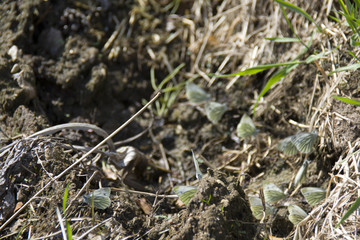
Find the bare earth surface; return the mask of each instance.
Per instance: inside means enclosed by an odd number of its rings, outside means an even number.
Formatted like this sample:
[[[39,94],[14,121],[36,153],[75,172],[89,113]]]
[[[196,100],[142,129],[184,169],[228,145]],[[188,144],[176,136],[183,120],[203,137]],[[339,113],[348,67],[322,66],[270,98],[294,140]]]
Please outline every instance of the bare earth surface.
[[[274,239],[354,239],[359,236],[359,218],[355,213],[339,228],[334,228],[346,211],[357,198],[359,157],[358,150],[360,141],[359,108],[333,99],[333,95],[360,98],[359,71],[351,71],[329,74],[336,68],[357,62],[348,52],[358,55],[359,50],[350,44],[351,30],[344,24],[336,23],[327,16],[339,7],[331,1],[292,1],[312,16],[324,31],[319,32],[314,25],[299,14],[286,10],[289,20],[304,43],[312,43],[308,50],[297,59],[305,47],[301,42],[275,43],[264,38],[271,37],[295,37],[283,15],[280,5],[273,1],[175,1],[165,0],[113,1],[109,0],[87,1],[2,1],[0,11],[0,208],[0,239],[63,239],[67,223],[75,239],[264,239],[266,235]],[[224,74],[235,73],[257,65],[302,60],[320,53],[327,53],[313,62],[300,64],[275,84],[260,100],[254,116],[252,109],[270,77],[280,68],[272,68],[254,75],[215,78],[209,73]],[[286,198],[275,204],[273,215],[257,220],[250,209],[249,196],[260,196],[264,181],[274,183],[285,192]],[[209,93],[212,100],[227,105],[227,110],[218,123],[209,122],[203,104],[193,104],[186,97],[184,84],[191,80]],[[287,156],[276,148],[279,141],[298,132],[308,132],[315,129],[320,137],[312,153]],[[326,199],[313,206],[308,205],[293,181],[306,157],[310,162],[302,187],[320,187],[327,191]],[[126,121],[153,97],[160,84],[170,73],[174,73],[162,87],[168,89],[153,104],[97,151],[83,156]],[[111,205],[104,209],[94,209],[83,201],[82,196],[102,187],[111,187]],[[257,136],[241,139],[236,136],[236,127],[244,113],[252,117],[258,132]],[[185,206],[174,193],[174,186],[192,185],[199,189]],[[288,204],[297,204],[309,216],[296,226],[289,221]],[[49,133],[31,135],[43,129],[65,123],[84,123],[92,125],[63,125]],[[191,149],[199,160],[203,178],[197,181]],[[65,206],[63,202],[67,185],[69,193]]]

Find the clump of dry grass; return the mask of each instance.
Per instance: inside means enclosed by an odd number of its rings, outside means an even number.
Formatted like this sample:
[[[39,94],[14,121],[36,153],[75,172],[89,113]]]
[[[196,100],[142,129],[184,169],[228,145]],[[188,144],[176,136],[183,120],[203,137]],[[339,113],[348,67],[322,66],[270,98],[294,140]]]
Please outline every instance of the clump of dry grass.
[[[299,224],[295,232],[296,239],[305,239],[309,238],[320,239],[356,239],[358,236],[358,230],[359,216],[355,213],[338,228],[335,227],[345,213],[354,202],[358,196],[358,180],[359,152],[355,150],[359,149],[359,141],[350,143],[348,148],[338,160],[335,164],[332,170],[333,173],[331,179],[331,190],[329,185],[329,193],[326,201],[312,210],[307,218],[303,222]]]

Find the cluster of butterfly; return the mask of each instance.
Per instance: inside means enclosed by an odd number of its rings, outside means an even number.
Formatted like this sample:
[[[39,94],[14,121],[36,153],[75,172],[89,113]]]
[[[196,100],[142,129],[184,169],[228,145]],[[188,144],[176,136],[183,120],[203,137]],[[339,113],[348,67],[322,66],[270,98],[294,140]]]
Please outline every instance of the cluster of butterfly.
[[[274,184],[270,183],[264,183],[263,187],[265,202],[265,211],[261,199],[253,196],[249,198],[251,209],[256,219],[261,219],[271,214],[274,214],[276,209],[270,205],[278,202],[287,197],[282,190]],[[318,138],[317,132],[299,132],[280,141],[277,146],[277,149],[288,155],[293,155],[299,153],[303,153],[308,154],[313,152],[315,144]],[[301,188],[301,192],[307,202],[312,206],[318,203],[324,199],[326,195],[326,191],[323,189],[315,187],[305,187]],[[295,225],[302,221],[308,214],[298,206],[294,204],[288,204],[289,220]],[[307,168],[310,161],[306,159],[305,160],[296,175],[294,181],[294,185],[296,186],[303,182],[306,177]],[[250,125],[251,120],[249,116],[246,124]],[[238,128],[238,135],[240,138],[239,131],[239,125]],[[252,124],[252,129],[256,127]],[[256,134],[255,130],[252,131]]]
[[[255,217],[260,220],[274,214],[277,209],[269,204],[275,204],[281,200],[286,198],[286,195],[279,187],[272,183],[265,182],[263,185],[263,189],[265,202],[265,207],[260,198],[253,196],[249,197],[251,211]],[[324,189],[315,187],[305,187],[300,190],[306,201],[312,206],[313,206],[322,201],[326,196],[326,192]],[[295,225],[302,221],[308,214],[302,209],[293,203],[288,205],[289,216],[289,220]]]
[[[205,112],[207,117],[212,123],[217,124],[221,119],[224,114],[227,110],[227,108],[226,104],[222,104],[217,102],[210,101],[211,97],[211,95],[206,92],[196,84],[188,82],[186,85],[186,96],[189,100],[191,102],[197,104],[205,103]]]
[[[226,105],[216,102],[210,101],[211,95],[209,94],[196,84],[187,82],[186,87],[186,96],[190,102],[197,104],[205,103],[205,112],[207,117],[212,123],[217,124],[221,119],[224,114],[228,109]],[[250,117],[248,115],[244,114],[241,119],[237,127],[237,133],[238,137],[243,138],[256,135],[258,131]]]
[[[315,144],[318,138],[318,134],[314,131],[312,132],[300,132],[281,140],[277,145],[277,149],[288,155],[294,155],[299,153],[310,154],[314,149]],[[210,94],[206,93],[202,88],[193,83],[187,83],[186,88],[186,95],[189,100],[194,103],[199,103],[206,102],[205,109],[206,114],[209,120],[214,123],[218,123],[227,109],[226,105],[214,102],[210,102]],[[259,132],[252,120],[247,114],[244,114],[241,119],[236,129],[237,136],[240,138],[244,138],[254,136]],[[305,180],[308,165],[311,161],[305,160],[295,177],[294,183],[295,187]],[[188,199],[191,194],[186,194],[187,190],[192,192],[197,191],[188,186],[182,186],[178,188],[173,189],[180,194],[178,196]]]
[[[187,83],[186,88],[186,95],[189,100],[194,103],[201,103],[205,102],[205,112],[209,120],[214,123],[218,123],[227,109],[227,105],[210,101],[210,94],[206,93],[203,89],[193,83]],[[277,147],[281,151],[288,155],[293,155],[299,152],[304,153],[311,153],[314,145],[318,136],[315,132],[309,133],[301,132],[280,141]],[[91,193],[83,196],[83,201],[92,207],[103,210],[109,207],[111,203],[110,196],[111,189],[106,187],[95,190]],[[272,208],[269,204],[275,203],[281,199],[285,198],[285,194],[275,184],[264,184],[264,193],[266,204],[267,204],[265,213],[268,215],[272,212]],[[251,118],[245,113],[237,126],[237,137],[244,138],[256,135],[258,132]],[[325,197],[325,191],[321,189],[308,187],[309,188],[302,188],[301,191],[310,205],[314,205],[320,201]],[[183,203],[188,204],[197,191],[197,187],[193,186],[177,186],[173,189]],[[250,197],[250,201],[251,209],[256,218],[261,219],[263,216],[263,207],[260,198],[254,197]],[[290,205],[289,210],[290,214],[289,219],[295,224],[292,219],[301,219],[297,216],[302,216],[301,220],[307,215],[303,210],[295,205]],[[295,185],[301,182],[306,173],[307,166],[309,162],[306,160],[300,169],[295,179]],[[203,177],[199,168],[198,161],[195,156],[194,152],[192,152],[196,172],[196,176],[199,181]]]

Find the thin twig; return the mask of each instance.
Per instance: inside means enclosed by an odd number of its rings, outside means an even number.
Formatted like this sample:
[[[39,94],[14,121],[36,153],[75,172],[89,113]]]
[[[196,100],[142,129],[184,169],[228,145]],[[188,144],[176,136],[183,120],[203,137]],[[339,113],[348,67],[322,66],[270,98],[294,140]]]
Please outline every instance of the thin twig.
[[[99,127],[95,125],[86,123],[65,123],[67,124],[62,124],[43,129],[43,130],[36,132],[29,136],[24,139],[29,139],[34,138],[39,136],[50,135],[63,130],[65,129],[80,130],[84,131],[93,130],[95,133],[104,138],[106,138],[109,136],[108,133]],[[110,150],[110,151],[115,152],[115,147],[113,141],[110,139],[106,140]],[[8,149],[17,143],[15,142],[12,143],[0,149],[0,153]]]
[[[91,228],[78,238],[75,239],[78,240],[79,240],[85,237],[86,236],[92,231],[98,227],[104,224],[112,219],[113,218],[109,218],[96,225]]]
[[[144,195],[154,197],[171,198],[178,198],[178,195],[170,195],[158,194],[146,192],[139,191],[126,189],[127,188],[121,189],[123,188],[111,188],[112,191],[118,191],[131,193],[136,194]]]

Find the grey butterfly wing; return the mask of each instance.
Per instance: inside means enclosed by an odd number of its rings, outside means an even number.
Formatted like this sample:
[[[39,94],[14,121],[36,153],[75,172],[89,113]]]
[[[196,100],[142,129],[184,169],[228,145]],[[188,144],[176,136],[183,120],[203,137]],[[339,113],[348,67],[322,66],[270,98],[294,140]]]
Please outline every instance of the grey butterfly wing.
[[[282,190],[279,187],[272,183],[268,182],[264,182],[263,185],[263,189],[265,200],[265,202],[270,203],[275,203],[285,198],[286,196]]]
[[[107,208],[111,205],[111,201],[109,197],[99,196],[94,198],[94,206],[95,208],[103,210]]]
[[[188,204],[193,196],[194,196],[197,190],[197,187],[193,186],[175,186],[174,188],[174,192],[178,195],[180,199],[184,204]]]
[[[288,206],[289,216],[289,220],[295,225],[296,225],[300,222],[305,218],[306,218],[308,214],[302,209],[296,205],[292,204]]]
[[[305,160],[304,162],[298,171],[295,177],[294,181],[294,185],[296,186],[305,181],[307,172],[308,166],[310,162],[311,161]]]
[[[103,187],[105,188],[101,188],[93,191],[93,194],[97,196],[100,196],[109,197],[111,192],[111,188],[109,187]]]
[[[284,139],[280,140],[277,146],[277,149],[283,152],[284,154],[289,155],[294,155],[298,153],[299,152],[295,145],[293,143],[293,139],[296,137],[294,136],[290,136]]]
[[[237,127],[237,133],[238,137],[242,138],[255,135],[257,134],[257,130],[251,118],[246,114],[244,114],[241,119]]]
[[[305,132],[298,132],[292,140],[293,143],[300,152],[307,154],[312,152],[313,150],[314,144],[316,143],[318,136],[316,133],[312,132],[313,133]]]
[[[104,210],[104,209],[108,208],[111,204],[110,195],[111,189],[109,188],[102,188],[95,190],[91,193],[88,195],[83,196],[84,200],[84,202],[88,204],[90,206],[92,206],[93,203],[95,208]]]
[[[313,206],[325,199],[326,195],[326,190],[320,188],[314,187],[305,187],[300,190],[303,195],[308,203],[312,206]]]
[[[186,186],[180,185],[182,186],[175,186],[174,188],[174,192],[177,193],[175,194],[179,196],[190,190],[197,189],[197,187],[193,186]]]
[[[186,86],[186,96],[189,100],[190,101],[194,103],[198,103],[202,102],[207,101],[210,99],[210,94],[207,93],[201,88],[197,85],[193,83],[187,83]]]
[[[215,102],[208,102],[205,106],[205,111],[208,118],[211,122],[215,124],[219,122],[225,112],[226,112],[227,108],[225,104],[223,104]]]
[[[249,196],[249,198],[250,208],[255,218],[259,220],[263,218],[264,216],[264,208],[261,199],[257,197],[253,196]],[[267,203],[265,203],[265,217],[269,216],[271,214],[276,210]]]

